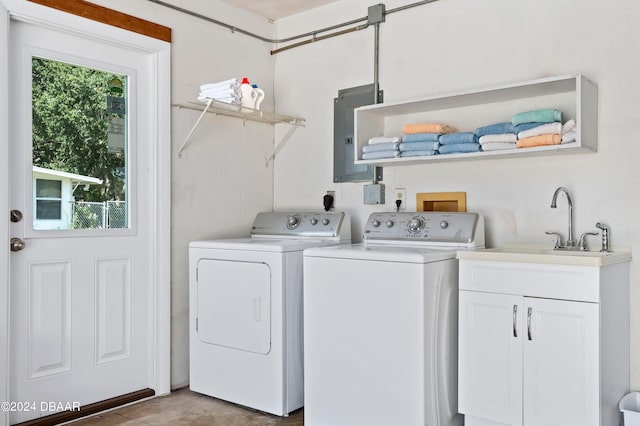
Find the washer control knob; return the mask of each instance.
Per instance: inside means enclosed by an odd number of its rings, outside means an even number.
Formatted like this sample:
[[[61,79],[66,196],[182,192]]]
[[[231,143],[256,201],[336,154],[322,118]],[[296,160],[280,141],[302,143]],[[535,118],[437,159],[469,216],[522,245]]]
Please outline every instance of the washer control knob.
[[[385,223],[385,225],[389,228],[393,227],[394,223],[392,220],[387,220]]]
[[[418,217],[414,217],[408,221],[407,228],[408,231],[413,234],[418,233],[419,233],[424,226],[424,221],[422,218]]]
[[[300,217],[296,215],[292,215],[294,216],[289,216],[287,220],[287,228],[289,229],[293,229],[297,228],[300,223]]]
[[[442,220],[440,223],[440,228],[442,229],[446,229],[449,225],[449,224],[446,220]]]
[[[314,217],[314,219],[313,217],[310,221],[312,225],[316,225],[318,223],[318,219]]]
[[[380,222],[378,220],[374,219],[372,222],[372,226],[376,228],[380,226]]]
[[[330,220],[327,218],[326,218],[322,220],[322,224],[326,226],[330,223]]]

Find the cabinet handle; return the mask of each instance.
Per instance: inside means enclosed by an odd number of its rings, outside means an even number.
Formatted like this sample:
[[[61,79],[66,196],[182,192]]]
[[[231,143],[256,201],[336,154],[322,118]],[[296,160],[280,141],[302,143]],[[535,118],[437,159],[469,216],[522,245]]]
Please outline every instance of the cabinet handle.
[[[517,305],[513,305],[513,337],[516,338],[518,337],[517,332]]]
[[[530,307],[528,308],[527,319],[528,338],[529,342],[530,341],[532,340],[531,325],[532,308]]]

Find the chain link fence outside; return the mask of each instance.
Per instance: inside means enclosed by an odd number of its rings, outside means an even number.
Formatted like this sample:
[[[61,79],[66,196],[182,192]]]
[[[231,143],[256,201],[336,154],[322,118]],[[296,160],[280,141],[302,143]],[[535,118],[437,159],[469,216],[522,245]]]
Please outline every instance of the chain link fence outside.
[[[104,202],[77,202],[73,203],[72,214],[72,229],[78,229],[118,228],[127,228],[127,206],[126,201],[108,201]]]

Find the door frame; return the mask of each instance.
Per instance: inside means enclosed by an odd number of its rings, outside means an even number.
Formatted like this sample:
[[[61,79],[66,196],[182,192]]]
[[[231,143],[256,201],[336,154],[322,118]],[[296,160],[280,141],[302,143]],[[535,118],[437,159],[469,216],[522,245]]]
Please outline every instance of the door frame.
[[[0,221],[0,252],[0,349],[0,401],[11,401],[9,378],[10,361],[10,252],[9,248],[10,228],[8,216],[10,208],[9,166],[9,102],[8,98],[9,78],[8,50],[9,46],[10,21],[14,19],[51,27],[79,35],[116,43],[149,52],[156,81],[154,92],[153,130],[155,143],[151,150],[151,183],[154,215],[150,229],[150,290],[148,332],[149,362],[151,366],[149,373],[149,386],[159,395],[170,393],[170,208],[171,136],[170,121],[171,117],[170,104],[171,93],[170,64],[171,44],[166,42],[22,0],[0,0],[0,65],[0,93],[5,93],[0,98],[0,209],[6,219]],[[8,412],[2,412],[0,416],[0,426],[9,425]]]

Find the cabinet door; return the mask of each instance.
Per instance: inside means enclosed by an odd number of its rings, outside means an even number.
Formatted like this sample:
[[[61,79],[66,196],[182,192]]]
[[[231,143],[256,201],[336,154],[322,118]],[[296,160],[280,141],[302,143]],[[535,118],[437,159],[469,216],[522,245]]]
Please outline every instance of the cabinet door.
[[[524,324],[523,298],[519,296],[466,291],[460,291],[459,310],[459,411],[466,415],[481,418],[505,425],[522,426],[522,351]]]
[[[599,313],[598,304],[545,299],[524,298],[525,313],[527,317],[527,327],[524,345],[524,426],[599,426],[599,358],[598,321]]]

